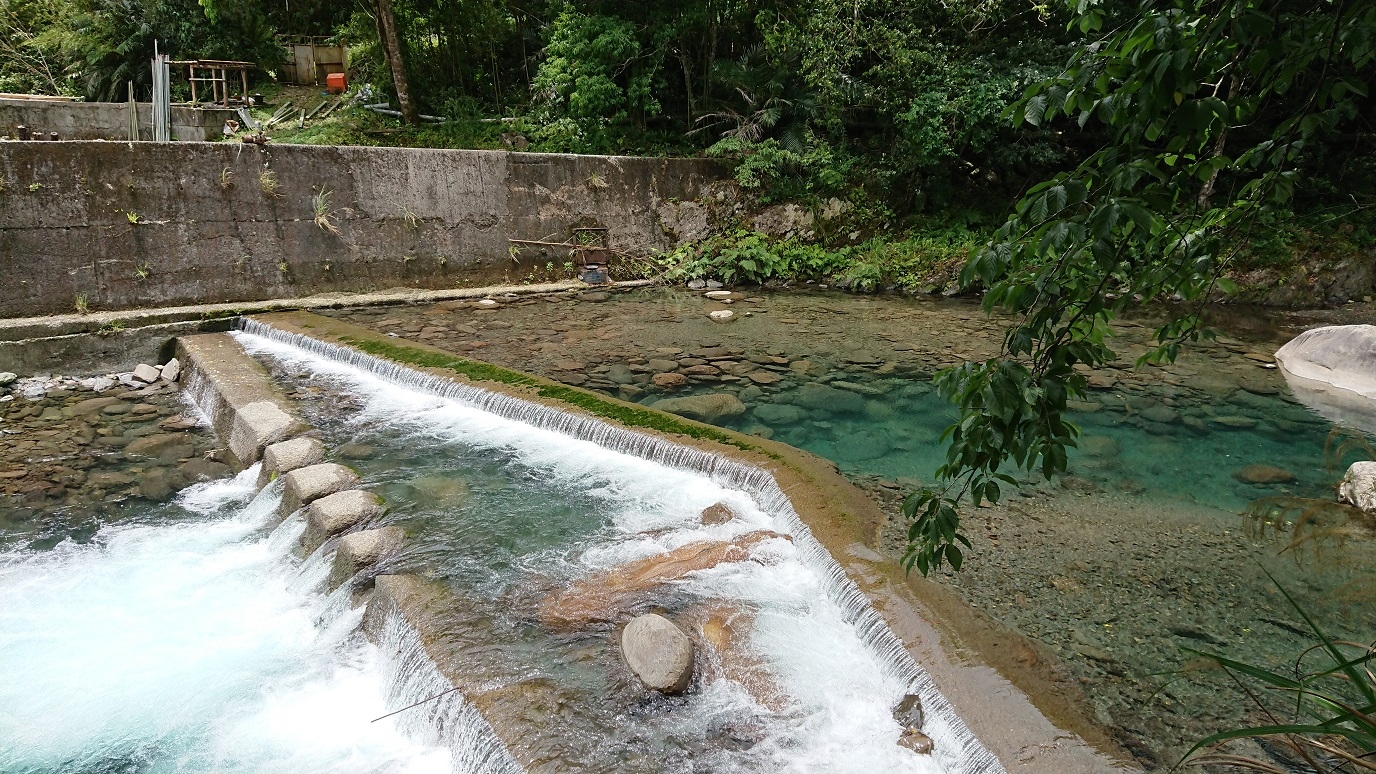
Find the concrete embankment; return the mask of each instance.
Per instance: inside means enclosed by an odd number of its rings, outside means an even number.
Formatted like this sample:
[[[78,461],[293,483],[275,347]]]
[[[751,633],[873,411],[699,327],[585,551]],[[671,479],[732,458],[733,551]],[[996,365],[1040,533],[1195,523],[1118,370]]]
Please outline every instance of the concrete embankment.
[[[386,288],[447,288],[563,275],[568,249],[530,245],[514,251],[510,239],[563,242],[576,226],[606,227],[613,249],[639,257],[706,234],[712,212],[731,210],[731,189],[712,160],[560,155],[486,151],[197,143],[0,142],[0,281],[0,317],[197,303],[245,301]]]

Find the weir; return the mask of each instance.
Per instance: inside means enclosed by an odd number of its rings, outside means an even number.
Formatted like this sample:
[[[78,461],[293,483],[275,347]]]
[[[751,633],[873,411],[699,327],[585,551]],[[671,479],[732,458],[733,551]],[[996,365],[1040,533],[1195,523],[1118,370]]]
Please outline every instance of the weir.
[[[937,742],[933,758],[943,772],[985,774],[1004,771],[997,759],[974,737],[927,675],[864,595],[808,529],[772,475],[761,468],[651,434],[629,430],[603,420],[426,373],[346,347],[283,330],[260,320],[246,319],[237,338],[249,351],[273,357],[287,357],[300,366],[321,359],[366,373],[401,388],[422,393],[536,428],[592,443],[609,450],[705,477],[725,488],[742,491],[786,527],[801,562],[817,574],[825,593],[889,678],[903,687],[902,692],[919,695],[926,712],[926,730]],[[415,659],[417,640],[409,639],[396,615],[388,614],[385,630],[407,642],[405,659]]]

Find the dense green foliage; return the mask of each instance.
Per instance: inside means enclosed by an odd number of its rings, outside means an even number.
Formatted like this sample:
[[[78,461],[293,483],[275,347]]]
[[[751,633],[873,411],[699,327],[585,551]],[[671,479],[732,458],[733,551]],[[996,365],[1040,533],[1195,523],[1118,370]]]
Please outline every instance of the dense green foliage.
[[[959,508],[962,502],[997,501],[1012,468],[1034,469],[1047,476],[1063,471],[1078,430],[1065,419],[1067,400],[1083,396],[1087,382],[1082,370],[1100,367],[1117,358],[1106,337],[1113,317],[1142,299],[1177,298],[1185,309],[1157,332],[1158,347],[1142,360],[1172,360],[1182,344],[1202,336],[1200,306],[1232,287],[1227,275],[1266,217],[1290,208],[1307,180],[1335,155],[1352,155],[1343,139],[1372,130],[1368,84],[1376,71],[1376,1],[1254,3],[1249,0],[1175,0],[1114,18],[1096,5],[1079,3],[1077,26],[1087,33],[1108,30],[1072,58],[1063,74],[1031,88],[1015,114],[1034,126],[1069,117],[1082,126],[1103,126],[1107,141],[1073,168],[1031,188],[993,238],[964,268],[963,280],[986,288],[985,309],[1011,312],[1016,322],[1007,333],[1001,357],[943,372],[937,386],[963,410],[960,422],[948,431],[948,461],[938,472],[938,484],[913,495],[904,506],[913,520],[907,561],[925,574],[945,561],[960,567]],[[1370,206],[1356,188],[1348,191],[1350,208]],[[1324,190],[1316,186],[1307,196],[1323,202]]]
[[[138,98],[147,100],[151,74],[149,64],[155,48],[177,59],[209,58],[257,61],[266,69],[274,68],[283,56],[266,13],[265,4],[257,0],[213,3],[191,0],[0,0],[0,91],[46,93],[81,96],[99,100],[124,101],[128,82],[134,82]]]

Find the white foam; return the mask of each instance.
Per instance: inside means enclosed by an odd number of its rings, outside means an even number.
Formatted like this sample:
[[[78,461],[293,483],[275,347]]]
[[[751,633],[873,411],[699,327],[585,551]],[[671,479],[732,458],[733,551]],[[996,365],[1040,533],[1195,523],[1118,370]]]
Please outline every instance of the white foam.
[[[961,770],[948,745],[945,756],[919,756],[896,745],[901,730],[890,709],[912,687],[910,678],[890,667],[891,657],[874,651],[832,594],[837,579],[823,576],[793,544],[779,538],[756,549],[758,561],[730,564],[693,574],[676,585],[681,591],[710,600],[734,599],[759,612],[750,644],[796,703],[796,710],[777,717],[759,707],[738,687],[718,686],[691,697],[681,724],[705,724],[716,715],[759,715],[769,730],[769,739],[742,755],[716,751],[711,756],[732,759],[728,769],[810,772],[920,772],[927,774]],[[674,467],[490,412],[466,403],[400,385],[353,365],[254,334],[235,334],[248,351],[272,356],[293,369],[336,380],[365,402],[357,421],[380,424],[437,440],[502,451],[574,492],[607,500],[612,507],[614,535],[576,555],[574,572],[584,573],[659,553],[693,541],[730,538],[759,528],[792,533],[792,521],[763,507],[750,493],[726,485],[704,473]],[[976,746],[964,728],[949,726],[940,717],[929,720],[927,730],[936,740]],[[708,528],[697,521],[702,509],[725,501],[741,518]],[[971,770],[998,771],[998,763],[981,750],[970,760]],[[567,558],[561,554],[540,557],[552,565]]]
[[[388,722],[368,723],[387,711],[373,647],[343,627],[316,629],[314,613],[324,598],[293,587],[295,564],[288,554],[289,541],[275,540],[262,529],[277,502],[275,487],[243,506],[254,469],[231,481],[191,487],[178,500],[189,511],[182,523],[105,527],[86,545],[65,542],[46,552],[16,548],[0,552],[0,732],[0,770],[8,772],[75,770],[124,761],[146,772],[432,772],[450,769],[448,751],[411,741]]]

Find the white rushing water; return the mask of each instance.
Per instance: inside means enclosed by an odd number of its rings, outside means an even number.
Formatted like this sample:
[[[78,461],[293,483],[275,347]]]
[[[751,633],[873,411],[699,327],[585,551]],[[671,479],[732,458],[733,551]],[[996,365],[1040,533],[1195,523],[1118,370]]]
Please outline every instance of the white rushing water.
[[[19,547],[0,549],[0,772],[196,772],[342,772],[449,772],[453,767],[449,751],[403,734],[391,721],[369,722],[389,711],[377,650],[354,631],[359,615],[315,592],[328,569],[322,562],[302,564],[290,554],[301,528],[299,519],[267,532],[279,498],[273,486],[253,498],[256,465],[232,480],[191,486],[178,497],[182,519],[104,527],[88,544],[63,543],[45,552]]]
[[[766,472],[713,455],[531,403],[438,379],[363,354],[249,322],[248,333],[234,334],[248,351],[277,359],[293,369],[336,381],[365,402],[358,419],[442,441],[513,453],[519,462],[585,494],[603,497],[612,504],[614,536],[571,557],[562,554],[528,558],[533,566],[565,565],[564,574],[574,577],[705,539],[726,539],[764,528],[791,535],[794,540],[773,539],[756,551],[757,561],[725,564],[677,582],[675,590],[707,601],[733,600],[757,612],[749,643],[789,699],[789,710],[769,713],[723,680],[690,697],[682,724],[705,723],[715,715],[754,715],[769,729],[765,740],[734,761],[756,771],[994,774],[1004,769],[972,735],[852,582],[806,529],[775,482]],[[919,693],[928,712],[925,730],[937,742],[934,756],[919,756],[896,745],[901,730],[890,709],[906,693]],[[717,501],[726,503],[741,517],[719,526],[702,526],[697,516]],[[732,770],[736,765],[712,766],[708,770]]]

